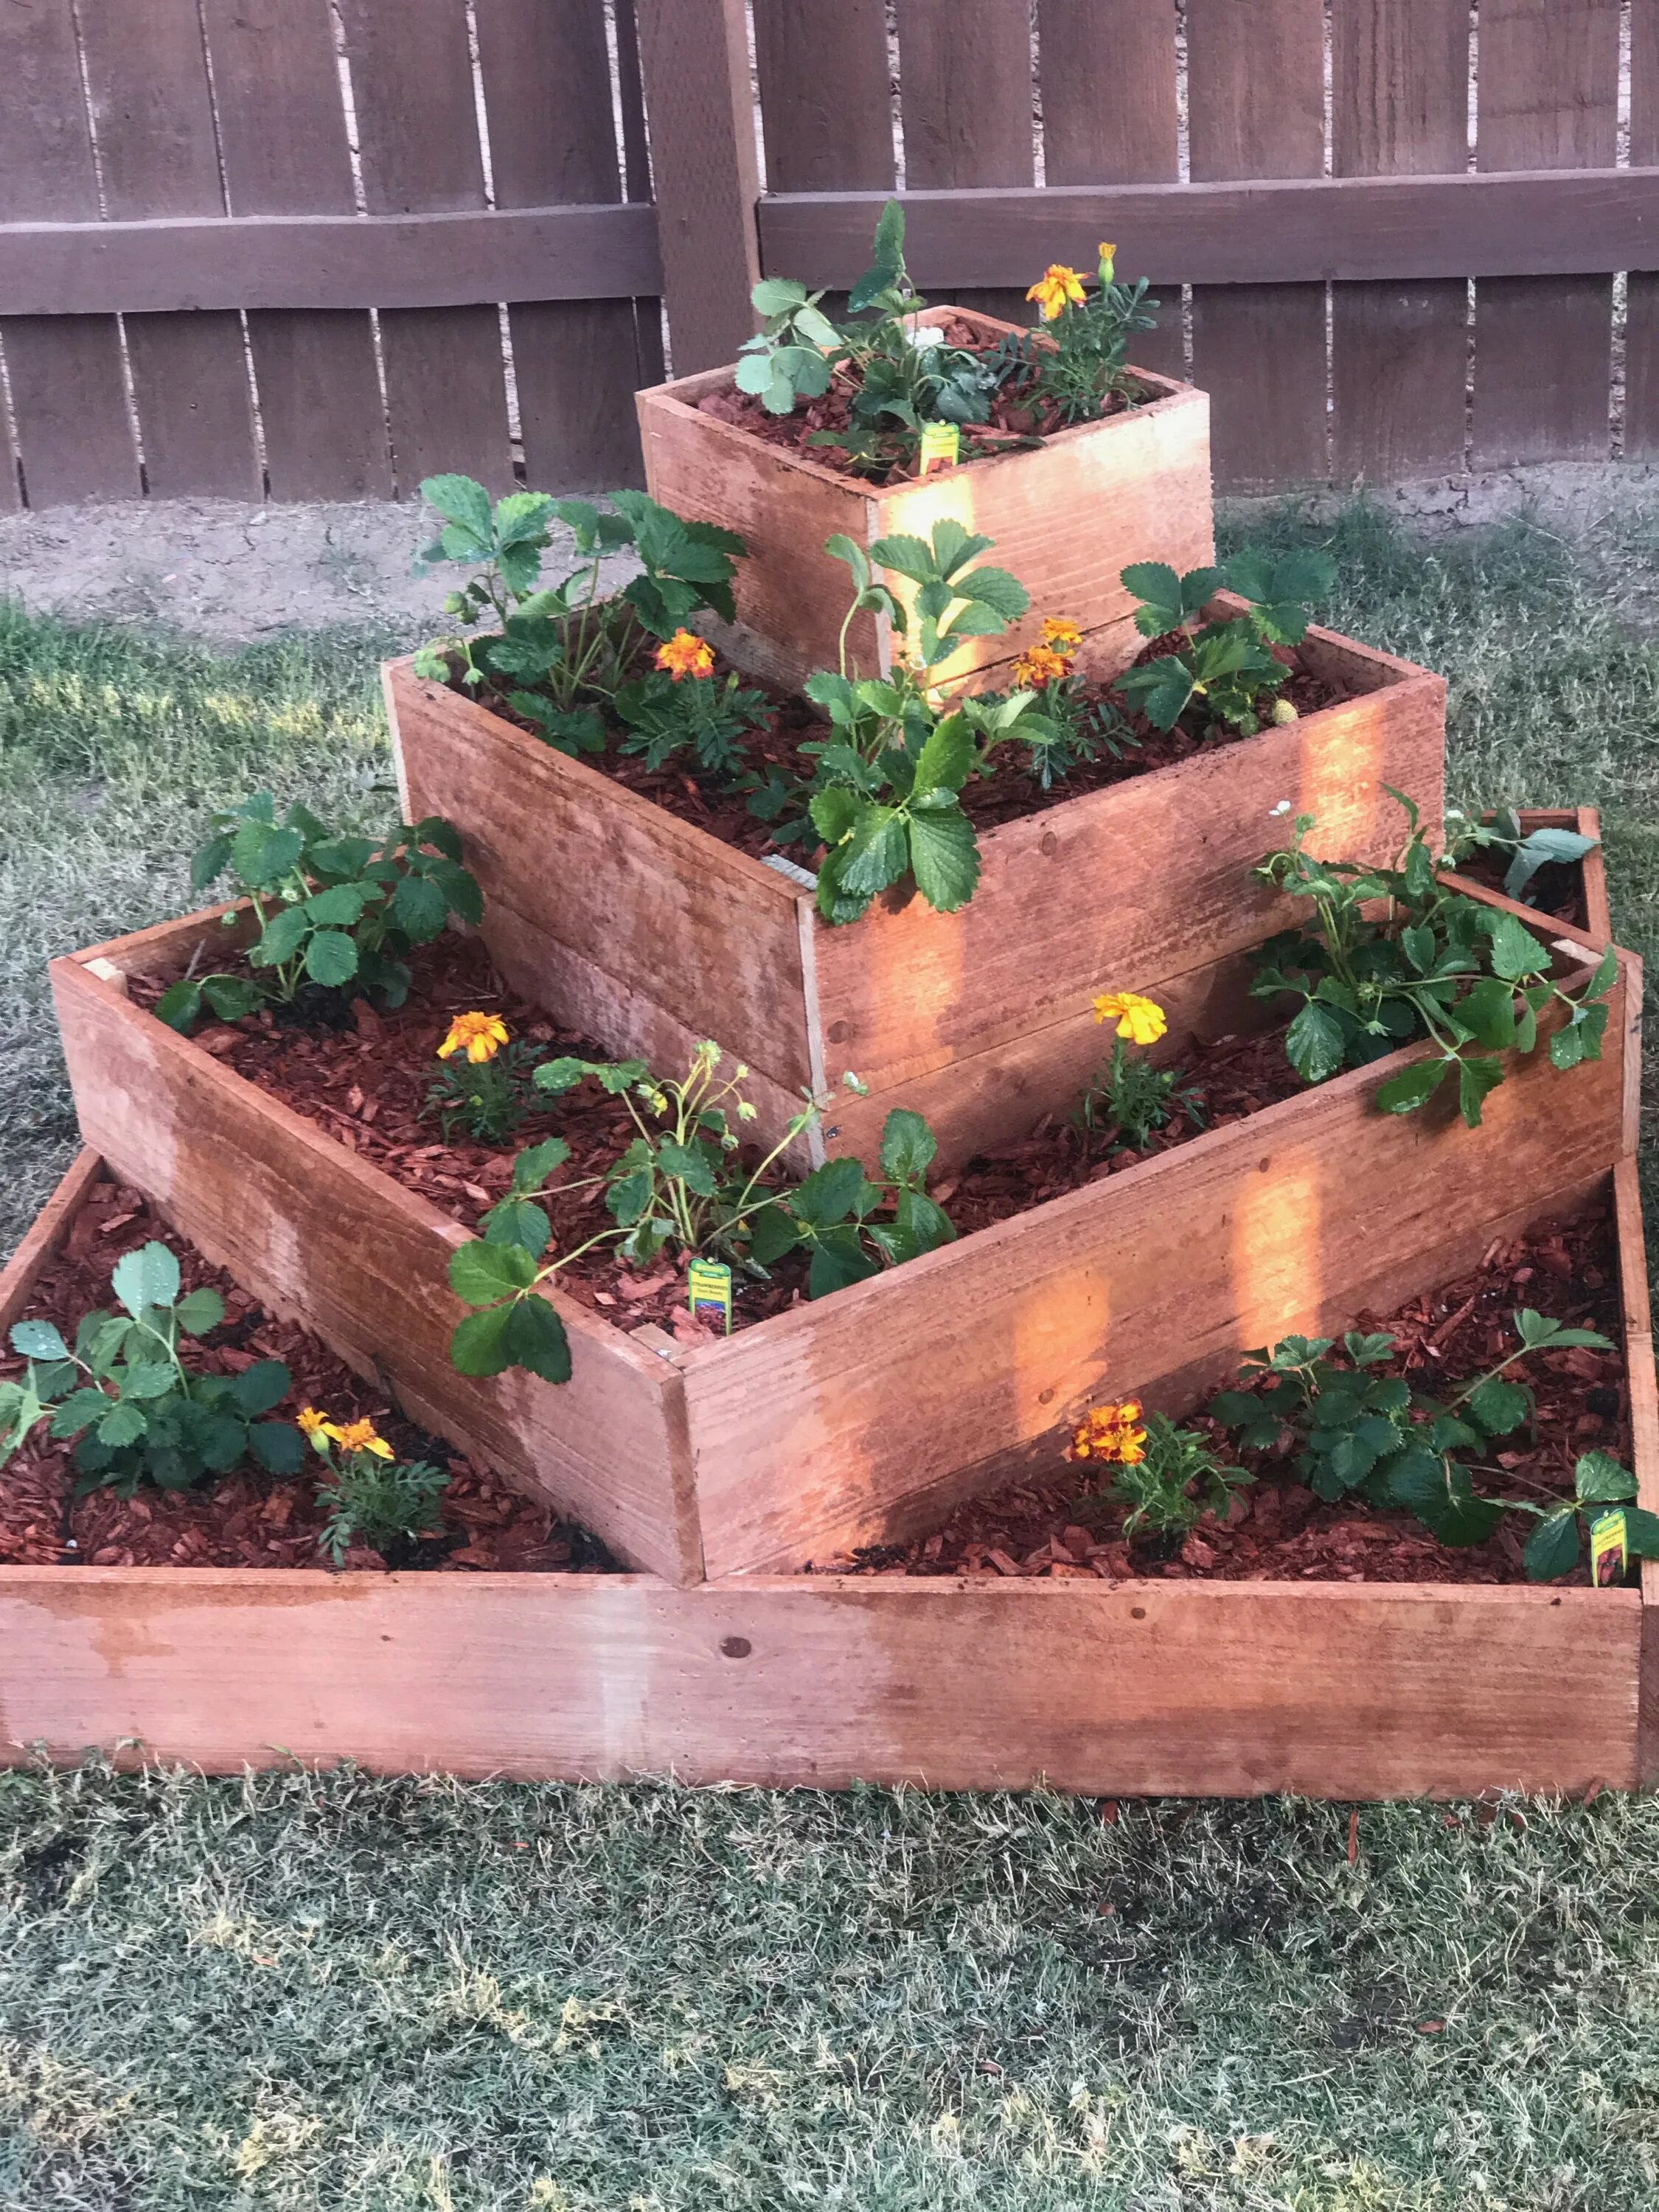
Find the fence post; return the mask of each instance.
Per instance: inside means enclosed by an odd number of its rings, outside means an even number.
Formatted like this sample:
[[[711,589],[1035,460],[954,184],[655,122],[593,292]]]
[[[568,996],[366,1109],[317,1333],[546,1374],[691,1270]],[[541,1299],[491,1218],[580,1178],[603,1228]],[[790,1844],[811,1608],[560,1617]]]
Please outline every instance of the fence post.
[[[673,372],[678,377],[728,362],[756,326],[748,292],[760,274],[756,210],[759,181],[744,0],[637,0],[636,15]]]

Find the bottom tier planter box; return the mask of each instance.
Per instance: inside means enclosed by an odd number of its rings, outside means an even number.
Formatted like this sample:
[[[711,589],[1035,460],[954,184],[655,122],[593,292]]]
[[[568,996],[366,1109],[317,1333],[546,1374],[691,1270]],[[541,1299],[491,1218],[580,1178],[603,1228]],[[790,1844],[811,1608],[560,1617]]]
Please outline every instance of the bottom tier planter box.
[[[684,1584],[742,1571],[781,1570],[927,1527],[952,1504],[1052,1458],[1082,1407],[1101,1394],[1181,1396],[1229,1373],[1240,1348],[1391,1297],[1425,1251],[1459,1238],[1474,1249],[1522,1194],[1541,1200],[1581,1185],[1634,1149],[1640,963],[1621,953],[1601,1059],[1559,1074],[1540,1048],[1490,1096],[1478,1131],[1454,1121],[1446,1098],[1403,1118],[1377,1114],[1373,1092],[1424,1046],[1341,1076],[827,1298],[688,1350],[656,1330],[630,1334],[562,1293],[550,1293],[573,1338],[574,1379],[556,1389],[521,1372],[484,1382],[453,1374],[447,1344],[461,1310],[445,1278],[462,1225],[127,998],[126,976],[178,972],[198,945],[223,939],[218,908],[54,963],[57,1007],[83,1136],[184,1235],[268,1304],[296,1315],[362,1372],[376,1374],[422,1424],[547,1496],[626,1560]],[[1185,977],[1169,993],[1170,1046],[1264,1018],[1232,959]],[[1583,971],[1595,953],[1533,915],[1564,975]]]
[[[1244,1796],[1282,1790],[1343,1799],[1638,1786],[1656,1772],[1642,1722],[1654,1711],[1659,1591],[1650,1564],[1645,1589],[1347,1583],[845,1580],[755,1577],[681,1591],[648,1576],[341,1575],[310,1571],[0,1567],[0,1757],[73,1759],[94,1747],[126,1764],[178,1760],[208,1770],[351,1759],[374,1770],[580,1780],[672,1775],[685,1782],[838,1788],[856,1780],[934,1788],[1055,1787],[1084,1793]],[[1635,1462],[1645,1505],[1659,1505],[1659,1433],[1635,1167],[1629,1161],[1564,1200],[1615,1206]],[[79,1186],[74,1177],[0,1281],[0,1327],[25,1310],[34,1275],[69,1225]],[[1421,1283],[1449,1279],[1462,1262],[1444,1248],[1423,1255]],[[1536,1202],[1498,1226],[1510,1234],[1541,1216]]]

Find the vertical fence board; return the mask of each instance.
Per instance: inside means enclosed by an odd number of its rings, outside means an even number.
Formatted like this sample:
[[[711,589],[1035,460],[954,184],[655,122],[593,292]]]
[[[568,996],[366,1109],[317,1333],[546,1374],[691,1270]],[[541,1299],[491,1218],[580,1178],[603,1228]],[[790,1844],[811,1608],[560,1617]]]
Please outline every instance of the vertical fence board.
[[[1476,285],[1474,454],[1476,466],[1498,466],[1539,459],[1605,458],[1609,450],[1612,279],[1581,276],[1483,279]],[[1480,11],[1477,162],[1483,171],[1613,166],[1616,156],[1620,0],[1483,0]]]
[[[1030,21],[1024,0],[896,0],[900,88],[906,184],[911,189],[1032,185],[1036,174]],[[1034,313],[1018,288],[963,289],[959,302],[1012,320],[1029,321]]]
[[[1422,473],[1455,472],[1463,466],[1467,424],[1468,331],[1467,287],[1462,281],[1335,284],[1332,304],[1334,473],[1339,482],[1382,481]],[[1343,0],[1333,11],[1333,169],[1336,175],[1450,174],[1467,167],[1469,46],[1468,0]]]
[[[112,316],[0,318],[20,457],[31,504],[43,506],[88,498],[135,497],[140,490],[115,319]],[[71,0],[36,0],[29,8],[6,9],[4,66],[0,69],[0,170],[7,220],[85,221],[98,218],[100,205],[94,160],[82,85]]]
[[[80,0],[78,9],[107,214],[112,219],[225,213],[200,20],[193,0]],[[261,495],[242,324],[234,311],[129,314],[125,326],[146,479],[156,495],[257,498]]]
[[[1326,307],[1324,286],[1275,284],[1194,289],[1194,374],[1212,395],[1217,488],[1242,489],[1324,480],[1327,474]],[[1322,0],[1188,0],[1190,171],[1194,182],[1319,176],[1322,172],[1324,142]]]
[[[351,77],[365,200],[369,214],[429,212],[484,206],[485,195],[465,11],[459,0],[404,0],[394,9],[381,0],[339,0]],[[412,499],[423,477],[452,470],[471,474],[499,492],[510,488],[513,477],[499,314],[493,307],[383,310],[380,325],[394,468],[400,496]]]
[[[351,213],[356,204],[329,0],[203,0],[228,204],[232,215]],[[391,466],[372,328],[367,311],[252,311],[247,318],[270,494],[276,500],[385,498],[392,490]]]
[[[650,204],[653,194],[635,9],[623,0],[612,15],[620,100],[625,198],[631,202]],[[635,336],[639,377],[642,386],[661,383],[666,373],[664,339],[664,304],[660,297],[641,297],[635,301]],[[643,485],[644,472],[641,457],[637,482]]]
[[[1172,0],[1037,0],[1038,62],[1043,125],[1044,172],[1048,185],[1166,183],[1179,178],[1176,19]],[[1158,330],[1135,337],[1130,354],[1137,363],[1179,378],[1186,373],[1181,287],[1163,288]],[[1115,239],[1122,274],[1132,277],[1137,270],[1136,241]]]
[[[1659,274],[1634,272],[1628,278],[1626,359],[1625,453],[1629,459],[1659,459]],[[1633,0],[1632,33],[1631,162],[1638,167],[1659,165],[1659,0]]]
[[[749,295],[760,273],[755,213],[759,179],[744,0],[636,0],[636,18],[674,373],[679,376],[728,362],[756,325]]]
[[[896,175],[885,9],[882,0],[754,0],[754,30],[769,192],[890,189]]]
[[[501,207],[616,201],[621,198],[603,0],[477,0],[477,21],[496,205]],[[641,471],[633,392],[640,381],[634,301],[512,303],[508,311],[527,477],[532,485],[588,489],[640,481]]]

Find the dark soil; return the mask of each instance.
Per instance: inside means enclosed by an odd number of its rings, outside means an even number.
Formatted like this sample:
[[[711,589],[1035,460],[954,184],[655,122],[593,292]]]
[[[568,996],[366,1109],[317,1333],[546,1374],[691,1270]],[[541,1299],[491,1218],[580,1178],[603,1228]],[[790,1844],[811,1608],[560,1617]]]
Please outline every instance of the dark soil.
[[[1239,1454],[1203,1413],[1187,1412],[1186,1424],[1209,1434],[1220,1458],[1245,1464],[1256,1480],[1236,1496],[1225,1523],[1207,1516],[1172,1559],[1123,1540],[1121,1517],[1105,1499],[1112,1470],[1080,1462],[1048,1484],[1029,1482],[959,1507],[939,1530],[907,1545],[872,1547],[809,1565],[806,1571],[834,1574],[1256,1580],[1276,1579],[1504,1583],[1523,1581],[1521,1534],[1506,1522],[1488,1542],[1466,1549],[1443,1547],[1413,1517],[1360,1504],[1326,1505],[1296,1480],[1289,1451]],[[1396,1354],[1385,1369],[1436,1396],[1456,1390],[1514,1347],[1510,1314],[1522,1305],[1623,1342],[1612,1221],[1601,1209],[1540,1228],[1519,1241],[1495,1241],[1472,1272],[1382,1316],[1360,1316],[1355,1325],[1395,1336]],[[1623,1352],[1571,1348],[1534,1355],[1509,1371],[1536,1393],[1536,1420],[1493,1454],[1499,1478],[1476,1476],[1476,1487],[1498,1496],[1507,1484],[1570,1496],[1576,1457],[1594,1448],[1630,1463],[1630,1418]],[[1588,1583],[1583,1566],[1565,1580]]]
[[[699,399],[696,410],[736,427],[772,446],[782,447],[836,473],[854,476],[881,487],[916,480],[917,454],[907,450],[877,473],[856,466],[841,447],[811,443],[817,432],[846,430],[859,382],[845,368],[836,372],[829,389],[819,399],[798,404],[787,416],[770,414],[757,397],[740,392],[732,383]],[[1039,442],[1070,427],[1052,401],[1036,398],[1026,388],[1030,373],[1011,380],[993,399],[988,424],[962,426],[959,463],[965,465]],[[964,321],[945,325],[940,339],[946,347],[981,354],[994,351],[973,325]],[[1153,396],[1137,386],[1133,393],[1115,392],[1109,396],[1099,420],[1109,419]]]
[[[527,1118],[515,1139],[503,1148],[476,1144],[459,1132],[446,1143],[437,1120],[422,1112],[438,1064],[434,1052],[457,1011],[495,1011],[542,1056],[612,1057],[504,992],[480,941],[453,934],[414,956],[415,984],[403,1009],[382,1015],[358,1000],[348,1027],[282,1023],[265,1012],[229,1025],[207,1020],[196,1035],[200,1046],[468,1227],[506,1192],[517,1150],[556,1133],[570,1143],[572,1157],[547,1200],[556,1249],[572,1249],[608,1221],[597,1188],[569,1188],[603,1171],[635,1133],[625,1104],[588,1081]],[[981,1229],[1133,1164],[1140,1155],[1113,1148],[1116,1133],[1101,1129],[1086,1137],[1062,1116],[1049,1115],[1026,1138],[993,1148],[933,1188],[963,1235]],[[1200,1097],[1203,1127],[1225,1126],[1294,1093],[1302,1087],[1285,1058],[1282,1030],[1194,1044],[1181,1064]],[[664,1260],[641,1273],[600,1250],[560,1272],[560,1288],[627,1329],[653,1322],[690,1344],[710,1340],[687,1312],[684,1264]],[[746,1327],[800,1302],[805,1268],[789,1258],[766,1281],[738,1283],[733,1327]],[[1166,1151],[1202,1132],[1185,1114],[1158,1133],[1148,1151]],[[169,977],[134,978],[134,999],[152,1005]],[[1109,1030],[1102,1030],[1102,1060],[1109,1051]]]
[[[992,775],[971,781],[961,796],[963,811],[980,830],[1047,811],[1070,800],[1241,741],[1237,732],[1222,724],[1206,722],[1200,709],[1169,732],[1158,732],[1139,713],[1127,718],[1130,738],[1117,755],[1104,750],[1045,790],[1031,775],[1019,750]],[[614,732],[605,753],[582,756],[582,763],[737,849],[759,858],[781,850],[801,865],[816,866],[817,851],[801,843],[781,848],[773,842],[771,826],[750,811],[746,795],[694,775],[682,762],[650,770],[640,757],[622,754]],[[800,750],[804,743],[824,740],[830,729],[805,700],[760,689],[768,701],[767,719],[744,740],[748,765],[762,778],[774,767],[802,781],[813,773],[817,763]],[[1293,672],[1280,692],[1304,716],[1339,702],[1346,695],[1304,665],[1294,650],[1274,648]],[[499,697],[487,695],[481,703],[531,736],[539,734]],[[1147,644],[1136,665],[1176,649],[1182,641],[1174,635]],[[1083,696],[1090,705],[1104,700],[1108,686],[1088,684]],[[649,653],[641,653],[639,670],[649,668]],[[721,660],[717,674],[731,672]]]
[[[1579,930],[1588,929],[1589,921],[1582,862],[1548,862],[1536,872],[1527,884],[1521,903]],[[1459,861],[1456,873],[1495,892],[1502,892],[1508,866],[1508,855],[1482,851]]]
[[[369,1417],[400,1458],[447,1467],[450,1480],[441,1503],[441,1532],[389,1558],[364,1545],[347,1552],[345,1568],[604,1571],[612,1564],[596,1540],[514,1490],[488,1467],[456,1454],[404,1417],[385,1391],[369,1387],[302,1328],[275,1319],[150,1212],[137,1194],[105,1179],[88,1194],[60,1255],[44,1269],[25,1314],[53,1321],[69,1341],[86,1312],[113,1308],[110,1272],[121,1255],[155,1238],[179,1256],[185,1289],[210,1284],[225,1299],[226,1322],[185,1355],[192,1370],[231,1373],[267,1357],[287,1364],[294,1385],[273,1417],[290,1420],[307,1404],[343,1422]],[[318,1546],[325,1516],[315,1501],[319,1473],[284,1480],[258,1471],[240,1472],[180,1492],[144,1487],[127,1501],[104,1489],[76,1499],[71,1443],[50,1441],[42,1423],[0,1473],[0,1563],[41,1565],[313,1567],[328,1564]],[[0,1353],[0,1376],[20,1376],[25,1364],[9,1352]]]

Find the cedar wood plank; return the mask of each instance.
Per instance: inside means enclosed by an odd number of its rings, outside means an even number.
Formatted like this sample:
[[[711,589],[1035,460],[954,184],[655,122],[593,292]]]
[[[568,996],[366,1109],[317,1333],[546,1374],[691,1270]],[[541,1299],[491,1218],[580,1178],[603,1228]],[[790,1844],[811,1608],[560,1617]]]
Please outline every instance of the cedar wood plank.
[[[360,1371],[380,1378],[410,1413],[531,1488],[551,1497],[626,1558],[679,1580],[696,1579],[702,1569],[689,1491],[681,1391],[672,1369],[571,1301],[554,1297],[573,1340],[573,1381],[556,1389],[520,1372],[487,1382],[456,1376],[447,1360],[447,1338],[462,1310],[446,1286],[448,1255],[468,1234],[459,1224],[139,1008],[85,963],[96,957],[121,965],[118,945],[52,964],[55,1001],[83,1135],[118,1174],[142,1191],[175,1227],[259,1297],[301,1319]],[[133,959],[161,966],[168,932],[143,933]],[[179,959],[204,933],[199,915],[170,927]]]
[[[29,1744],[68,1761],[97,1744],[124,1761],[183,1761],[210,1771],[348,1758],[372,1770],[580,1780],[672,1773],[680,1782],[829,1788],[864,1782],[958,1790],[1048,1785],[1093,1795],[1249,1795],[1283,1790],[1345,1799],[1634,1784],[1640,1605],[1633,1592],[1505,1587],[769,1580],[679,1592],[643,1577],[331,1575],[321,1571],[0,1568],[0,1738],[14,1762]]]
[[[557,1012],[563,952],[567,950],[614,981],[619,1000],[659,1009],[694,1037],[713,1036],[791,1094],[811,1083],[798,912],[801,893],[783,877],[443,687],[414,677],[404,662],[386,668],[386,697],[409,820],[434,813],[466,823],[465,856],[485,895],[484,939],[496,949],[495,908],[514,917],[500,932],[504,949],[521,948],[520,988],[526,988],[535,933],[547,939],[546,982],[531,994]]]
[[[820,1306],[778,1316],[684,1362],[708,1574],[787,1567],[910,1527],[921,1493],[935,1502],[988,1489],[1042,1437],[1055,1438],[1093,1395],[1156,1395],[1169,1376],[1301,1328],[1360,1282],[1506,1212],[1516,1191],[1562,1192],[1613,1164],[1626,1147],[1624,1092],[1630,1012],[1639,1005],[1639,963],[1621,954],[1603,1058],[1563,1077],[1537,1052],[1486,1100],[1483,1127],[1466,1130],[1443,1097],[1415,1115],[1376,1116],[1372,1091],[1421,1047],[1332,1081],[849,1290]]]

